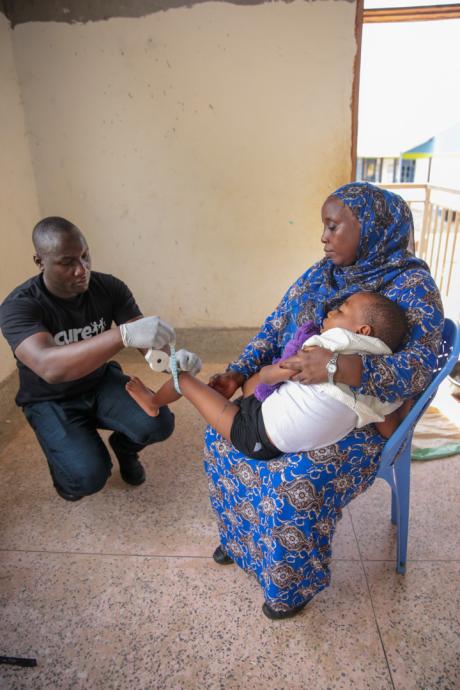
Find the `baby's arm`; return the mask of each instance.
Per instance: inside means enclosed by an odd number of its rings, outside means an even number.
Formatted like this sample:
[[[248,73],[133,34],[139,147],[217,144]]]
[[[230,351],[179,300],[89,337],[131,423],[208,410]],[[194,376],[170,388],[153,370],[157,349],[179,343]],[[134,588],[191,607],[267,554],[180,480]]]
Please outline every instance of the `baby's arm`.
[[[254,393],[255,389],[260,382],[260,374],[256,373],[251,376],[243,383],[242,387],[243,397],[248,397]]]
[[[266,366],[261,368],[259,372],[259,381],[266,384],[273,385],[289,380],[297,371],[293,369],[280,368],[280,363],[275,364]]]
[[[271,385],[283,382],[289,379],[292,374],[295,373],[294,370],[283,369],[279,368],[277,364],[273,365],[268,365],[264,367],[257,373],[249,377],[243,384],[242,388],[244,398],[253,395],[258,384],[263,383]]]

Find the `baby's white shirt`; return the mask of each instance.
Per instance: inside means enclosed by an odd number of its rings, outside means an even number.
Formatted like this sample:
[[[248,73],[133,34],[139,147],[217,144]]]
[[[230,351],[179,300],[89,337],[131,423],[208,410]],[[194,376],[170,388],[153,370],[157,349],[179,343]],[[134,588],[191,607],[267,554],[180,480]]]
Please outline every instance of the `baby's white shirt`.
[[[297,452],[303,450],[312,450],[332,444],[344,437],[354,428],[364,426],[372,422],[383,421],[384,417],[396,409],[402,404],[401,400],[390,403],[381,401],[373,396],[355,394],[350,387],[344,384],[333,384],[325,383],[305,385],[297,382],[286,381],[262,403],[262,415],[267,433],[274,445],[284,452]],[[342,328],[333,328],[322,334],[313,336],[306,340],[302,347],[317,345],[335,352],[347,354],[391,354],[391,350],[379,339],[369,336],[359,335]]]

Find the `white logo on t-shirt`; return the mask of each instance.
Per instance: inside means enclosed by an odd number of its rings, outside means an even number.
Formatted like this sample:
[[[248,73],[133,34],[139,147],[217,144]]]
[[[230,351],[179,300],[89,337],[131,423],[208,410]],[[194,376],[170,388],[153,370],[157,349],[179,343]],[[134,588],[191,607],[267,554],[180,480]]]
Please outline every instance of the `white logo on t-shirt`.
[[[90,325],[80,328],[75,328],[61,331],[55,334],[54,340],[57,345],[67,345],[83,339],[88,339],[106,330],[106,322],[102,316],[98,322],[92,321]]]

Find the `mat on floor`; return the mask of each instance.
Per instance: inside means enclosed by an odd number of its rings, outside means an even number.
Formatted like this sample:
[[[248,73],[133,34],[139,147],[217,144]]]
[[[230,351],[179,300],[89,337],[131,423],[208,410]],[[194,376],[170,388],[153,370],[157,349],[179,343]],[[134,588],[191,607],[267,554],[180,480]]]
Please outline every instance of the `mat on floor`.
[[[430,406],[417,425],[414,432],[412,447],[412,460],[431,460],[450,456],[460,454],[460,428],[447,418],[435,406]]]

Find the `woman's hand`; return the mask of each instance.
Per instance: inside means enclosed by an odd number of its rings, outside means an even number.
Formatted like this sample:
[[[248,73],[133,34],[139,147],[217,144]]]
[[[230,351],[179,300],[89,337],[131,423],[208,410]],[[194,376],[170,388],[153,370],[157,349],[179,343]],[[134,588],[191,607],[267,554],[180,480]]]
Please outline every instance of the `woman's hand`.
[[[334,353],[330,350],[317,346],[312,346],[299,350],[297,354],[279,362],[279,368],[295,370],[297,373],[291,376],[290,380],[299,382],[303,384],[313,384],[327,382],[328,380],[326,366]]]
[[[245,378],[242,374],[235,372],[229,371],[227,372],[214,374],[209,380],[208,385],[220,393],[228,399],[232,397],[236,390],[243,385]]]
[[[334,353],[330,350],[316,346],[311,346],[297,352],[297,354],[279,362],[279,367],[298,371],[289,379],[292,381],[297,381],[303,384],[313,384],[327,382],[328,378],[326,366]],[[344,383],[351,386],[360,386],[363,367],[362,359],[360,355],[347,355],[339,355],[337,362],[337,371],[334,377],[334,383]]]

